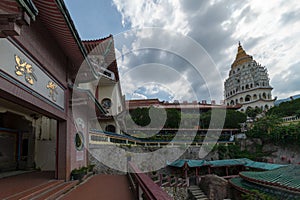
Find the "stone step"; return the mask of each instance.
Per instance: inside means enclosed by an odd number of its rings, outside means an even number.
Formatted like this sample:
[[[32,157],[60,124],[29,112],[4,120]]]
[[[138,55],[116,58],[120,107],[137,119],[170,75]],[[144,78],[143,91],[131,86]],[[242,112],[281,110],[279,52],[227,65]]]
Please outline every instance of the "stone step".
[[[37,186],[21,192],[13,195],[6,198],[8,200],[13,200],[30,199],[32,197],[41,193],[48,190],[48,189],[56,186],[64,182],[63,180],[52,180],[48,182]]]
[[[203,195],[194,195],[195,198],[207,198],[206,195],[202,194]]]
[[[193,197],[190,199],[199,200],[208,200],[207,196],[204,193],[201,189],[200,187],[196,186],[190,186],[188,189],[188,193]]]
[[[206,195],[202,192],[200,191],[198,192],[192,192],[193,195]]]
[[[34,200],[41,200],[48,199],[46,200],[56,199],[60,196],[68,191],[80,182],[77,180],[75,181],[64,182],[55,187],[50,188],[46,191],[31,199]]]
[[[193,189],[194,188],[199,189],[199,187],[195,185],[193,185],[189,187],[189,189]]]

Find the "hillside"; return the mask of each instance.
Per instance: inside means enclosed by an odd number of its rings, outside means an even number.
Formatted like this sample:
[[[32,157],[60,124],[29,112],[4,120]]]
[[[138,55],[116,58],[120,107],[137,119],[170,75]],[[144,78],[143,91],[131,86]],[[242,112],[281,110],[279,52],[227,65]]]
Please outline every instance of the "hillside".
[[[294,100],[300,98],[300,94],[292,96],[292,98],[291,97],[283,99],[276,100],[274,103],[276,107],[277,106],[281,103],[291,101],[292,99],[293,97]]]
[[[279,105],[272,108],[267,112],[267,115],[275,115],[279,117],[283,117],[295,115],[300,115],[300,98],[296,99],[280,103]],[[300,97],[300,95],[298,96]]]

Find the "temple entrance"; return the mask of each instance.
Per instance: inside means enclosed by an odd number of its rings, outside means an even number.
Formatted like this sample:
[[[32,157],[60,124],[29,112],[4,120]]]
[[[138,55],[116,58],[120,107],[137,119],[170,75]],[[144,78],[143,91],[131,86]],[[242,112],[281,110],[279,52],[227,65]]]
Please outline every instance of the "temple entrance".
[[[29,170],[52,171],[56,172],[56,147],[57,125],[57,120],[45,116],[8,101],[0,99],[0,173],[6,173],[10,171],[16,171],[20,170],[25,171]]]

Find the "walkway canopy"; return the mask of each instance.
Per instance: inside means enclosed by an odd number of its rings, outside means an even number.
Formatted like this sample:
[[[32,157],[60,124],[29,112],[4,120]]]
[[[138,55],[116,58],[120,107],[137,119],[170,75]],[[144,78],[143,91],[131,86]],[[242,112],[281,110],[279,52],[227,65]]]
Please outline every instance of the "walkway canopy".
[[[188,167],[192,167],[190,168],[197,167],[207,166],[214,167],[218,167],[233,166],[237,166],[241,165],[247,167],[265,170],[271,170],[275,169],[280,168],[287,165],[274,164],[270,163],[252,161],[252,160],[245,158],[239,158],[241,159],[236,159],[216,160],[212,161],[200,160],[187,160],[183,159],[181,160],[177,160],[171,163],[167,161],[167,165],[173,167],[179,167],[179,168],[183,167],[186,163]]]

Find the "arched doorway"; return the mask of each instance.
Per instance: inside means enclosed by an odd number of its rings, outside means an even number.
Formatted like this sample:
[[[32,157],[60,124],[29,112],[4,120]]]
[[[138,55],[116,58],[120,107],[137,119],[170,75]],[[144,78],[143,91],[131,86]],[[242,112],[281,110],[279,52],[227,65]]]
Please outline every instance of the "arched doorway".
[[[105,127],[105,131],[115,133],[116,131],[116,129],[114,125],[108,125]]]

